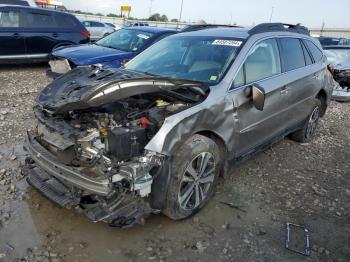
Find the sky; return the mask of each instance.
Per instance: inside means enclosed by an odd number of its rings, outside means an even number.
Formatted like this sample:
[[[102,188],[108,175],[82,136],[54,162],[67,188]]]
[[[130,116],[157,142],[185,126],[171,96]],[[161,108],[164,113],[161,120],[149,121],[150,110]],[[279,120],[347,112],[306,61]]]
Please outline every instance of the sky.
[[[207,23],[225,24],[230,23],[236,23],[239,25],[250,25],[268,21],[276,22],[293,23],[291,24],[301,23],[306,26],[311,27],[321,27],[324,20],[325,27],[338,28],[350,28],[350,0],[215,0],[183,0],[182,20],[194,22],[204,19]],[[149,17],[151,2],[152,6],[151,13],[156,13],[165,14],[170,19],[175,18],[179,18],[181,2],[182,0],[78,0],[61,0],[66,7],[70,9],[86,11],[105,14],[112,13],[119,13],[121,5],[132,5],[131,17],[142,18]]]

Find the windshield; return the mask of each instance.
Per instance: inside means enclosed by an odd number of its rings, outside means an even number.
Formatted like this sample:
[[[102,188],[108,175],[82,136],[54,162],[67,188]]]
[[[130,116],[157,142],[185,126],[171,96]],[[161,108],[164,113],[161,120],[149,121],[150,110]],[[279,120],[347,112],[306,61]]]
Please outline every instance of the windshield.
[[[112,48],[121,50],[126,51],[130,51],[135,52],[142,48],[145,44],[154,34],[148,32],[144,32],[140,30],[121,29],[117,31],[96,42],[96,45]]]
[[[328,61],[334,65],[335,65],[336,68],[350,68],[350,49],[328,49],[324,51]]]
[[[126,64],[126,69],[128,69],[155,75],[157,76],[214,83],[219,82],[229,67],[239,50],[242,44],[242,39],[228,39],[209,37],[177,36],[167,38],[159,42],[147,49],[135,58]]]

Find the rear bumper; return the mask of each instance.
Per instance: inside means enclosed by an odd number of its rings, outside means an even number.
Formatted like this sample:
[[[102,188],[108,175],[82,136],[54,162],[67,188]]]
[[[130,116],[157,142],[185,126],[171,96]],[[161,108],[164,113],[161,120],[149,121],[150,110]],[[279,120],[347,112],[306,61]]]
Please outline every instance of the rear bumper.
[[[94,194],[102,196],[107,196],[111,192],[110,183],[108,179],[99,180],[88,177],[79,172],[80,171],[76,169],[62,164],[56,159],[56,157],[39,144],[32,136],[28,131],[26,139],[25,147],[34,163],[33,167],[37,167],[44,172],[51,176],[55,178],[63,181],[68,184],[88,192]]]

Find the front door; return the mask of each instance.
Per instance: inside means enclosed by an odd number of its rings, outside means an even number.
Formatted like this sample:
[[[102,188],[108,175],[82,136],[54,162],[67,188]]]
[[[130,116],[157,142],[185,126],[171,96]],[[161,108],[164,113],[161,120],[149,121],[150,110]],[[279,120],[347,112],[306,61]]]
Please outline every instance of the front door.
[[[257,148],[285,131],[288,126],[288,119],[289,93],[285,86],[286,77],[282,72],[278,45],[276,39],[272,38],[257,43],[251,50],[247,58],[235,79],[229,95],[233,101],[233,115],[237,129],[236,131],[233,151],[235,152],[236,157],[244,155],[253,151]],[[265,104],[263,110],[258,110],[253,104],[251,90],[253,85],[263,88],[265,92]]]

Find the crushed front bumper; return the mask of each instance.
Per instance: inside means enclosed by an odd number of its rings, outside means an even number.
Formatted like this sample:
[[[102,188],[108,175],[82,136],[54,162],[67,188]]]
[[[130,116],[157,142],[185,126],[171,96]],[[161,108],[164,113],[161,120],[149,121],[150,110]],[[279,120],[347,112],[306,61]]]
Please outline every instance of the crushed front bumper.
[[[103,196],[107,196],[111,191],[110,182],[107,178],[103,179],[95,179],[84,175],[76,169],[62,164],[56,159],[56,157],[47,150],[36,141],[28,131],[26,140],[25,147],[36,166],[37,166],[43,171],[50,175],[71,185],[91,193]]]
[[[50,200],[62,207],[68,208],[75,207],[80,207],[84,214],[94,222],[102,221],[107,223],[112,226],[121,227],[129,227],[135,224],[143,224],[146,218],[152,213],[158,212],[158,210],[153,210],[150,206],[148,200],[137,195],[133,192],[126,193],[117,191],[113,188],[111,183],[107,178],[104,180],[98,180],[85,176],[76,169],[59,163],[56,157],[39,144],[35,138],[28,132],[26,140],[25,147],[29,154],[25,165],[22,170],[27,176],[27,182]],[[94,201],[88,203],[83,200],[87,196],[91,196]]]

